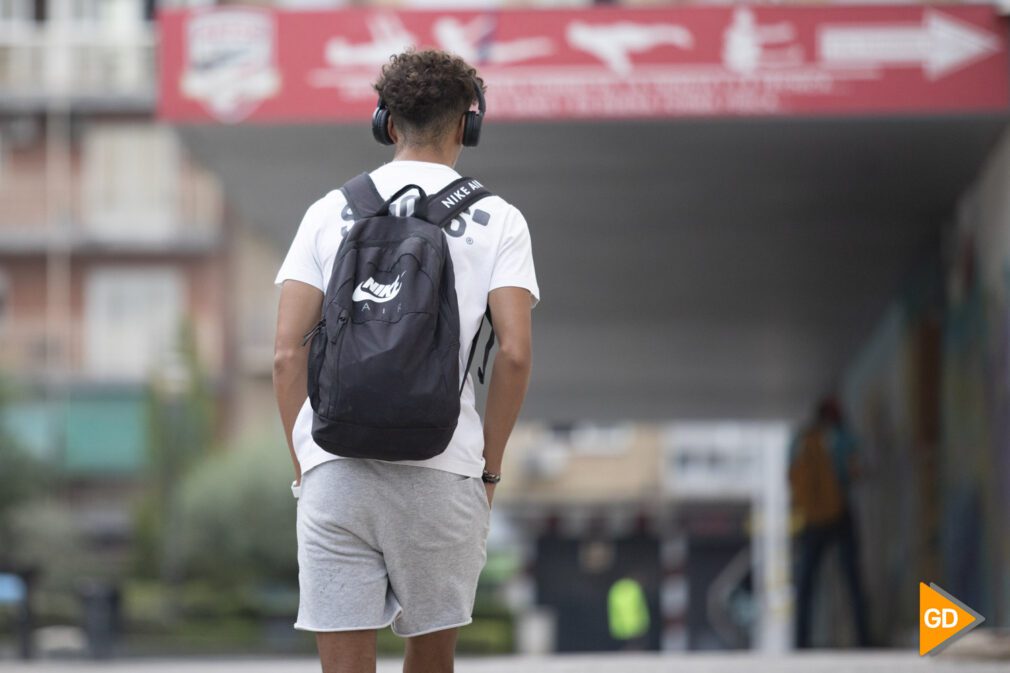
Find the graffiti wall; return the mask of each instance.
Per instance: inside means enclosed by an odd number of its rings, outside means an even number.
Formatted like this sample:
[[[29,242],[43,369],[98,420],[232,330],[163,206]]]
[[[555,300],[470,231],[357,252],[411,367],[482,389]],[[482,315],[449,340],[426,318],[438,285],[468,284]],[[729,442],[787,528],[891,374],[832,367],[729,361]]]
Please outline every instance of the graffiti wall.
[[[864,564],[876,632],[890,642],[906,637],[915,615],[917,580],[935,581],[983,613],[992,625],[1010,625],[1010,329],[1010,151],[1010,136],[1006,135],[960,203],[934,260],[925,263],[900,294],[844,377],[844,399],[866,455],[866,473],[858,492]]]
[[[942,439],[940,492],[943,505],[939,536],[944,576],[952,591],[977,606],[981,613],[1004,627],[1010,620],[1010,415],[1008,351],[1010,344],[1010,190],[1010,137],[1009,133],[960,205],[956,228],[952,236],[947,281],[947,305],[943,334]]]
[[[900,644],[916,628],[917,579],[937,576],[937,462],[939,437],[937,425],[940,316],[940,267],[938,258],[923,266],[887,312],[844,379],[843,393],[852,426],[861,443],[861,475],[854,487],[854,504],[862,543],[861,554],[873,632],[881,642]]]

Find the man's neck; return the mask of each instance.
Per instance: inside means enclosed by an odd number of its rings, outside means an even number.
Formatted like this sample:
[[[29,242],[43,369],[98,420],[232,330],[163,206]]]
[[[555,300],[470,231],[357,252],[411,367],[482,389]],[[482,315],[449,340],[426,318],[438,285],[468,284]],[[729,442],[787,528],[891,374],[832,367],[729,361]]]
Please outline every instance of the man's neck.
[[[392,161],[416,161],[441,164],[453,168],[458,157],[458,150],[451,147],[422,147],[406,146],[397,149]]]

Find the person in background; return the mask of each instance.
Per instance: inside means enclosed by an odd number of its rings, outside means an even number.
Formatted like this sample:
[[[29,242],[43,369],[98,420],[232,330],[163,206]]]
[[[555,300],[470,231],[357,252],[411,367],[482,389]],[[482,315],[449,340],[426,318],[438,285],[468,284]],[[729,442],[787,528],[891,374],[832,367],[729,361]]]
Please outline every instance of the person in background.
[[[650,624],[650,613],[644,589],[638,579],[631,577],[622,577],[612,584],[608,592],[608,621],[611,637],[622,644],[624,650],[642,650],[647,649]]]
[[[833,396],[828,396],[819,403],[812,422],[800,431],[793,444],[789,469],[789,479],[793,510],[799,522],[798,543],[796,638],[796,648],[811,647],[811,627],[813,616],[813,598],[819,569],[826,550],[837,543],[843,578],[849,590],[857,642],[860,647],[869,647],[868,618],[860,571],[858,537],[852,510],[851,489],[860,472],[858,448],[855,439],[847,427],[838,400]]]

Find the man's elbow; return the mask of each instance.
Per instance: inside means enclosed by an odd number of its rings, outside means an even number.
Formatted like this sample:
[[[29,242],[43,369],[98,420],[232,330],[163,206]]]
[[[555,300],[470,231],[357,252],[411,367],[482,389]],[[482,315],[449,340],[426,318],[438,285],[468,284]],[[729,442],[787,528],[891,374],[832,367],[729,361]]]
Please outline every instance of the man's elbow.
[[[496,364],[500,364],[506,367],[510,370],[521,372],[528,372],[532,366],[532,354],[529,345],[522,345],[502,344],[496,356]]]
[[[283,347],[279,346],[274,348],[273,371],[275,377],[298,371],[304,359],[304,356],[297,347],[285,346]]]

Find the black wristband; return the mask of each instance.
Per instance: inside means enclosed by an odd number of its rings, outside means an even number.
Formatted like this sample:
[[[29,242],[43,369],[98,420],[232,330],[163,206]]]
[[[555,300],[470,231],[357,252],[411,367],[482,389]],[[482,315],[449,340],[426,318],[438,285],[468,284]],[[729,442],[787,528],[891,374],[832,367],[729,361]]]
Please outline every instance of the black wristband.
[[[485,470],[482,475],[482,481],[486,483],[495,484],[499,483],[501,480],[501,474],[497,474],[491,473]]]

